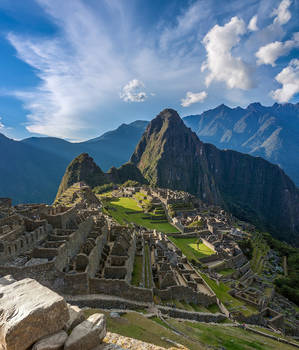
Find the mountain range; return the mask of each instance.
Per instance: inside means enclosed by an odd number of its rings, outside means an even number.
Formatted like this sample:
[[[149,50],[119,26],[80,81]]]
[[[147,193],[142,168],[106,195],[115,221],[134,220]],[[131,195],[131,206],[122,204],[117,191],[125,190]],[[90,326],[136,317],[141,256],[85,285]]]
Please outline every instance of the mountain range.
[[[84,142],[74,143],[62,139],[51,137],[32,137],[19,141],[12,140],[0,134],[0,196],[13,197],[14,203],[27,202],[42,202],[51,203],[54,199],[61,179],[68,164],[77,156],[82,153],[88,153],[101,168],[105,172],[113,166],[118,167],[128,161],[149,122],[140,120],[131,123],[120,125],[117,129],[107,132],[101,136]],[[271,107],[265,107],[256,102],[245,108],[232,108],[222,105],[198,115],[190,116],[183,118],[185,124],[195,131],[202,141],[214,144],[221,149],[232,149],[256,156],[260,156],[280,166],[292,179],[298,186],[299,182],[299,159],[298,155],[299,145],[299,104],[275,104]]]
[[[252,103],[246,108],[237,107],[235,108],[230,108],[223,104],[214,109],[206,111],[199,115],[193,115],[183,118],[185,124],[195,132],[202,141],[210,143],[222,149],[231,149],[252,155],[262,157],[280,166],[292,179],[299,187],[299,103],[295,104],[288,103],[284,104],[280,104],[276,103],[272,106],[267,107],[263,106],[259,103]]]
[[[55,198],[59,184],[67,166],[79,154],[88,152],[101,167],[105,171],[114,166],[117,167],[127,162],[134,150],[148,123],[149,122],[140,120],[129,124],[123,124],[116,129],[108,132],[97,138],[78,143],[73,143],[62,139],[50,137],[33,137],[18,141],[12,140],[0,133],[0,196],[13,198],[15,204],[19,203],[42,202],[51,203]]]
[[[186,126],[176,111],[167,108],[151,121],[136,148],[130,160],[134,164],[138,167],[145,178],[151,185],[189,192],[212,204],[220,205],[239,218],[253,223],[261,229],[274,233],[278,238],[298,243],[299,233],[299,190],[291,180],[280,167],[269,162],[260,157],[255,157],[232,150],[220,150],[213,145],[200,141],[197,135]]]

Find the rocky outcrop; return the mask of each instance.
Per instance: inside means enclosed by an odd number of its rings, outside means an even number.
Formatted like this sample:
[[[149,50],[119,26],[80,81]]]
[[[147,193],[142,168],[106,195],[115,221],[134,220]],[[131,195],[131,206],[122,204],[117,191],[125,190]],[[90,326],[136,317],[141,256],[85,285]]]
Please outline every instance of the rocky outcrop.
[[[261,158],[257,158],[234,151],[222,151],[210,144],[206,144],[200,141],[194,132],[187,128],[175,110],[166,109],[151,121],[135,150],[131,158],[131,162],[138,166],[144,176],[152,185],[162,187],[189,192],[212,204],[220,205],[239,218],[253,223],[262,229],[268,230],[281,239],[299,243],[299,191],[282,169]]]
[[[146,182],[143,176],[138,168],[132,163],[127,163],[123,165],[119,168],[112,167],[106,174],[100,168],[94,161],[87,153],[83,153],[74,159],[69,165],[66,170],[59,187],[57,194],[56,199],[65,191],[75,183],[80,182],[84,182],[92,188],[96,186],[99,186],[110,183],[121,184],[129,180],[138,181],[136,182],[144,183]]]
[[[15,282],[8,285],[0,286],[0,339],[1,349],[10,350],[24,350],[43,337],[50,335],[62,329],[69,318],[69,316],[65,300],[59,295],[35,281],[31,279],[25,279],[20,281]]]
[[[275,103],[273,106],[263,106],[259,103],[252,103],[246,108],[237,107],[235,108],[229,108],[223,104],[213,109],[206,111],[199,115],[192,115],[183,118],[185,124],[195,132],[202,141],[214,144],[221,149],[231,149],[256,156],[260,156],[276,164],[280,165],[296,184],[299,186],[299,159],[298,155],[299,143],[299,103],[295,104],[290,103],[282,104]]]

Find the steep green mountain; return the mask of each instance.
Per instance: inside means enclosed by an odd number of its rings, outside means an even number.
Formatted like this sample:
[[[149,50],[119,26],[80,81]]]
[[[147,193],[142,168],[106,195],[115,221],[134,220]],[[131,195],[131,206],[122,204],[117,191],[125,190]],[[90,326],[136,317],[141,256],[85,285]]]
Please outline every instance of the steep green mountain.
[[[101,186],[105,184],[113,183],[117,184],[121,184],[129,180],[137,181],[141,183],[146,183],[146,181],[142,175],[140,171],[134,164],[130,163],[126,163],[119,168],[112,167],[106,174],[101,169],[87,153],[82,153],[73,160],[68,166],[61,181],[57,194],[56,199],[66,190],[75,183],[80,182],[84,182],[91,187]]]
[[[211,143],[222,149],[231,149],[250,154],[256,156],[260,156],[276,164],[280,165],[299,187],[299,159],[298,155],[299,145],[299,103],[295,104],[288,103],[284,104],[280,104],[276,103],[272,106],[267,107],[263,106],[259,103],[252,103],[246,108],[230,108],[224,105],[221,105],[214,109],[206,111],[199,115],[194,115],[183,118],[185,124],[195,132],[202,141]]]
[[[0,197],[5,196],[12,197],[15,205],[18,203],[41,202],[51,203],[54,199],[60,182],[66,168],[73,158],[84,152],[89,153],[102,168],[106,171],[112,166],[119,166],[127,162],[146,127],[148,121],[137,121],[130,124],[123,124],[115,130],[106,133],[96,139],[80,143],[72,143],[59,138],[47,137],[34,137],[20,141],[11,140],[0,133]]]
[[[254,223],[260,227],[271,231],[278,237],[289,241],[293,239],[298,241],[299,231],[299,191],[294,184],[281,168],[261,158],[252,156],[229,150],[223,151],[210,144],[206,144],[200,141],[194,132],[187,128],[175,110],[166,109],[151,121],[135,150],[131,158],[131,162],[138,166],[144,176],[151,184],[172,189],[188,191],[211,203],[222,205],[236,216]]]

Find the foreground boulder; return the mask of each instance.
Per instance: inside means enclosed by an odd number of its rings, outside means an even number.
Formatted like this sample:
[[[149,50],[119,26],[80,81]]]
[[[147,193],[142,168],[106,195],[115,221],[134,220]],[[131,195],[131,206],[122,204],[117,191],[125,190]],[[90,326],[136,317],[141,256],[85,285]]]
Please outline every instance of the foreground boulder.
[[[59,332],[54,334],[50,336],[44,338],[38,341],[32,348],[32,350],[61,350],[68,336],[66,332],[65,331],[61,331]]]
[[[46,336],[51,335],[61,330],[69,319],[69,315],[66,302],[63,298],[56,293],[38,283],[37,281],[28,278],[8,285],[0,285],[0,350],[23,350],[27,349],[38,340]]]
[[[75,327],[66,342],[63,350],[88,350],[93,349],[99,345],[102,341],[106,334],[106,322],[105,315],[101,314],[93,314],[86,320],[80,324]]]

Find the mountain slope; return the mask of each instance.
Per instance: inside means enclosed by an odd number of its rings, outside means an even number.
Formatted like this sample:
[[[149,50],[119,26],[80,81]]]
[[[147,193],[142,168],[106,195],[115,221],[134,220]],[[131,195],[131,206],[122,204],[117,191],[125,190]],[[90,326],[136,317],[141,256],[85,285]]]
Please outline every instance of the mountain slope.
[[[65,162],[63,158],[45,151],[37,149],[29,145],[8,138],[1,134],[0,135],[0,196],[13,198],[14,203],[27,202],[50,202],[54,197],[53,190],[58,187],[60,178],[56,175],[64,172],[65,166]]]
[[[265,107],[258,103],[252,103],[245,109],[239,107],[231,109],[223,104],[214,109],[205,112],[199,115],[190,116],[183,118],[186,125],[196,132],[200,139],[213,144],[222,149],[231,149],[257,156],[260,156],[268,160],[281,166],[297,185],[299,185],[299,159],[298,155],[299,145],[299,103],[295,104],[275,104],[270,107]]]
[[[263,159],[250,156],[234,151],[222,151],[210,144],[202,143],[192,130],[188,129],[174,110],[168,109],[163,111],[150,123],[131,157],[131,162],[137,165],[147,180],[154,185],[188,191],[212,203],[219,204],[230,210],[234,215],[252,222],[275,233],[277,237],[288,240],[298,238],[299,228],[299,191],[283,170]]]
[[[79,182],[83,182],[92,187],[100,186],[106,184],[113,183],[118,184],[122,184],[128,180],[132,180],[137,181],[141,183],[146,183],[146,181],[142,175],[140,171],[135,165],[131,163],[127,163],[123,165],[119,168],[112,167],[106,174],[101,169],[87,153],[82,153],[73,160],[67,167],[63,177],[59,186],[56,198],[57,198],[65,191],[75,183]]]

